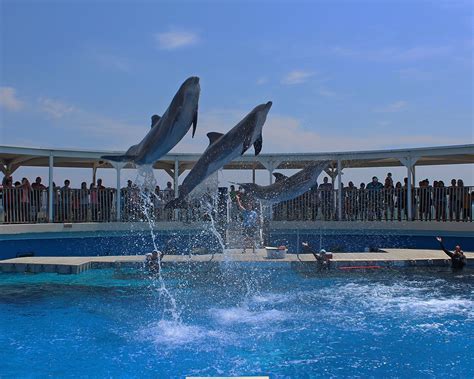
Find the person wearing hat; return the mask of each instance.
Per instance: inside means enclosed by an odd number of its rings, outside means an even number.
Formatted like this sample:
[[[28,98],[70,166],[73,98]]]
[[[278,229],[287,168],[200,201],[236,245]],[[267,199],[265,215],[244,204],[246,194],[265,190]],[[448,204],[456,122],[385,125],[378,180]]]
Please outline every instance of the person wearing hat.
[[[463,252],[460,245],[456,245],[455,247],[455,251],[453,252],[450,251],[445,248],[442,238],[438,236],[439,237],[435,237],[440,244],[441,248],[451,259],[451,266],[453,270],[462,270],[463,268],[466,264],[466,257]]]
[[[315,253],[311,247],[309,246],[308,242],[302,242],[302,249],[304,254],[313,254],[318,264],[318,268],[319,270],[324,269],[329,269],[329,258],[325,249],[320,249],[319,253]]]

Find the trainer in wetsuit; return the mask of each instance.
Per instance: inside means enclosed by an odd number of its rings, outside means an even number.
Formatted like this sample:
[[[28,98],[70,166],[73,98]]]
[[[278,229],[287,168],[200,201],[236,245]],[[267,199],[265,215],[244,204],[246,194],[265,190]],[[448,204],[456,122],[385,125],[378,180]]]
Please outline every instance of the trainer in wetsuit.
[[[451,267],[454,269],[460,270],[461,269],[465,266],[466,262],[466,257],[461,249],[461,248],[460,244],[455,246],[455,250],[456,251],[452,252],[446,249],[444,245],[441,237],[436,237],[436,238],[440,244],[441,248],[451,259]]]
[[[319,254],[314,252],[314,251],[310,246],[308,242],[302,242],[302,246],[303,254],[313,254],[318,264],[318,266],[319,270],[324,269],[329,269],[329,260],[326,255],[326,250],[322,249],[320,250]]]

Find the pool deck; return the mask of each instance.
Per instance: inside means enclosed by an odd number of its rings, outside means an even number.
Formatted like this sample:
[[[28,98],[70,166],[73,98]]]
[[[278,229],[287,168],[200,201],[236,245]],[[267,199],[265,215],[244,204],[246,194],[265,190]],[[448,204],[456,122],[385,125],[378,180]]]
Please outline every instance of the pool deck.
[[[45,272],[63,274],[78,274],[90,269],[101,268],[110,268],[136,264],[144,261],[144,255],[129,255],[127,256],[95,256],[73,257],[26,257],[9,259],[0,261],[0,272],[33,273]],[[383,249],[383,251],[374,253],[333,253],[333,257],[330,261],[330,269],[347,269],[389,267],[419,267],[440,266],[449,267],[450,259],[441,250],[393,249]],[[314,265],[316,261],[312,254],[288,254],[282,259],[267,259],[265,249],[258,249],[255,254],[251,253],[242,254],[240,250],[230,249],[225,254],[205,255],[166,255],[163,259],[163,263],[205,263],[210,261],[215,262],[286,262],[290,263],[297,262]],[[474,253],[465,253],[468,259],[467,266],[474,267]]]

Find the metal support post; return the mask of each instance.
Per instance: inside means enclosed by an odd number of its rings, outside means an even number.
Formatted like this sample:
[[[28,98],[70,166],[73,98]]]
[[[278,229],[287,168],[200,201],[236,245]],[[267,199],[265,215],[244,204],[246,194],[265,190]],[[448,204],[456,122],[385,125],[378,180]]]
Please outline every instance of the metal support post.
[[[54,158],[52,152],[51,152],[49,156],[49,189],[48,194],[49,200],[48,215],[49,221],[51,224],[54,220],[54,201],[53,203],[54,197],[53,198],[54,191],[53,180],[53,176]]]
[[[122,165],[117,165],[116,168],[116,221],[119,222],[121,221],[121,191],[120,187],[121,181],[121,171]]]
[[[341,221],[342,219],[342,203],[343,189],[341,188],[342,184],[342,169],[341,160],[337,160],[337,172],[338,190],[337,194],[338,198],[338,220]]]

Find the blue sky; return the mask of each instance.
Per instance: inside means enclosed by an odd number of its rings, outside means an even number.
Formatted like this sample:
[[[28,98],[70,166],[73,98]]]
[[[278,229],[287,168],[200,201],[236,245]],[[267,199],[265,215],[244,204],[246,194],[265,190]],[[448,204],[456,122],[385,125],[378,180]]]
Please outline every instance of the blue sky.
[[[201,76],[200,118],[196,139],[186,136],[175,151],[201,152],[206,144],[205,134],[210,130],[227,131],[255,105],[270,100],[274,103],[264,130],[263,152],[367,150],[382,148],[473,143],[473,8],[471,2],[445,1],[392,1],[246,2],[242,1],[210,2],[21,1],[1,0],[0,144],[49,147],[68,147],[98,149],[124,149],[140,140],[148,129],[150,115],[163,113],[181,82],[190,75]]]

